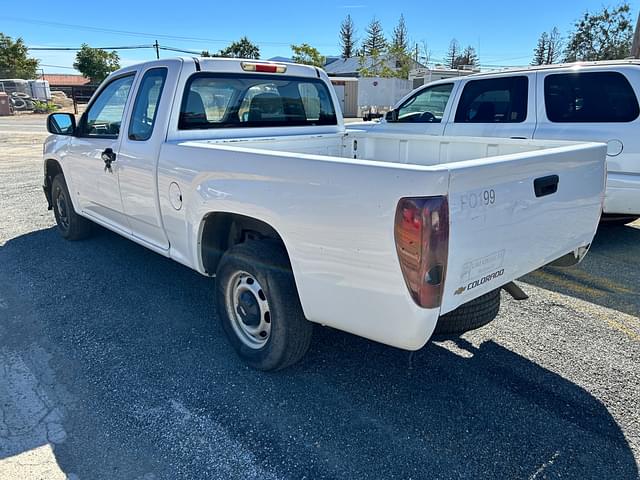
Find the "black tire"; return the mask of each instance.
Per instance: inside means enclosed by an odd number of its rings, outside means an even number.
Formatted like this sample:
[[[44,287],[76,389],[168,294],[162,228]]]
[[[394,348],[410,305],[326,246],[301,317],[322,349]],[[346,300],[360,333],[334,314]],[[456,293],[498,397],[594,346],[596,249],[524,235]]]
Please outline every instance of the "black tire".
[[[639,219],[640,217],[636,216],[613,216],[603,215],[600,222],[602,226],[623,226],[627,224],[631,223]]]
[[[263,371],[278,370],[285,368],[299,361],[307,351],[311,341],[313,326],[305,317],[303,313],[290,264],[284,248],[277,242],[268,240],[242,242],[224,253],[216,271],[216,298],[217,312],[224,330],[237,353],[249,366]],[[268,304],[269,314],[268,321],[269,334],[263,345],[248,345],[253,341],[261,341],[244,333],[247,323],[242,315],[249,309],[243,309],[241,302],[235,310],[232,303],[238,288],[245,273],[256,281],[264,299]],[[261,307],[258,307],[258,321],[262,322]],[[254,327],[259,330],[263,324]]]
[[[451,334],[460,334],[470,330],[476,329],[490,323],[497,316],[500,306],[500,289],[496,289],[475,299],[440,317],[436,326],[434,333],[438,335]]]
[[[59,232],[64,239],[73,241],[87,238],[92,232],[92,222],[81,216],[75,212],[63,174],[57,174],[52,182],[51,189],[51,199],[54,213]]]

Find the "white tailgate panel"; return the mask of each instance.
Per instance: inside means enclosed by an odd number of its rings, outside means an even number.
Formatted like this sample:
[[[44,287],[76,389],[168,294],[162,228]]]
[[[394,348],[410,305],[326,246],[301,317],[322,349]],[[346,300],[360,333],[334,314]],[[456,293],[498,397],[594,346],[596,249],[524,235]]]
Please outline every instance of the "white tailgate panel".
[[[606,147],[600,144],[581,145],[506,156],[487,160],[462,162],[451,165],[449,194],[450,224],[449,255],[441,313],[445,313],[481,295],[501,286],[591,242],[599,221],[605,180],[605,163]],[[535,197],[534,179],[558,174],[558,192],[540,197]]]

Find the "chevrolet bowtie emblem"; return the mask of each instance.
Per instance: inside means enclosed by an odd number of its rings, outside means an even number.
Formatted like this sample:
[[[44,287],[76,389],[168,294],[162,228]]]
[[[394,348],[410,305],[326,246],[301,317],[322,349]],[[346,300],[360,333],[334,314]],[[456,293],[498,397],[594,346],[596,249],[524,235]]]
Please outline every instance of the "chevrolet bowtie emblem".
[[[463,293],[466,289],[466,287],[464,286],[460,287],[454,292],[454,295],[458,295]]]

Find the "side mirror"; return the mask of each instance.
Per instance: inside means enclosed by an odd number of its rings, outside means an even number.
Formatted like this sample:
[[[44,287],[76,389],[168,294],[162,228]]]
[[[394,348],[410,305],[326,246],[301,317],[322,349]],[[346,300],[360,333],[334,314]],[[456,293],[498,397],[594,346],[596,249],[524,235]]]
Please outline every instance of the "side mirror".
[[[398,111],[394,109],[389,111],[385,114],[385,120],[388,122],[397,122],[398,118]]]
[[[73,114],[65,113],[52,113],[47,117],[47,121],[46,123],[48,132],[57,135],[74,135],[76,128],[75,116]]]

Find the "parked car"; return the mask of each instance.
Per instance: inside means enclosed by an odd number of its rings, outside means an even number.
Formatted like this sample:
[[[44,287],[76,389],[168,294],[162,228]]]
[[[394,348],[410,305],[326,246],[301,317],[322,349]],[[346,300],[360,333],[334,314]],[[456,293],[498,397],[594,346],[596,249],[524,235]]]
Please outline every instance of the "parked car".
[[[414,350],[423,346],[434,332],[461,332],[490,322],[498,312],[501,286],[516,291],[512,280],[553,261],[565,265],[578,263],[586,253],[597,227],[603,197],[606,148],[601,144],[375,133],[346,130],[327,74],[311,66],[228,59],[167,59],[126,67],[107,77],[77,122],[72,114],[56,113],[48,117],[49,136],[44,144],[44,191],[62,237],[74,241],[88,236],[94,222],[216,280],[215,296],[221,324],[238,354],[251,366],[265,370],[287,367],[301,358],[309,346],[313,323],[330,326],[399,348]]]
[[[559,139],[603,142],[607,144],[608,170],[604,210],[604,220],[627,223],[640,217],[640,137],[637,133],[640,126],[638,95],[640,91],[640,60],[623,60],[543,66],[476,74],[433,82],[415,90],[399,101],[380,123],[372,127],[376,131],[430,134],[540,139]]]

